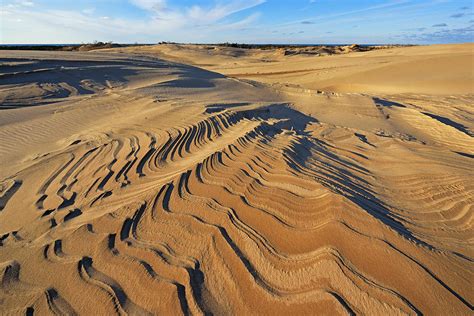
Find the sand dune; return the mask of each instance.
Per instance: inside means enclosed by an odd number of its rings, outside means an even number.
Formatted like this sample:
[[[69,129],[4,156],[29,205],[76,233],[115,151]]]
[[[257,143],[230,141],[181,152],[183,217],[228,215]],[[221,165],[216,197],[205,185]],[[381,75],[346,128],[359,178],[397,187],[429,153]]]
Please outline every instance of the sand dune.
[[[212,49],[191,45],[162,45],[139,48],[124,48],[119,51],[130,53],[142,52],[175,61],[189,63],[233,77],[255,80],[268,83],[295,84],[305,88],[336,92],[388,94],[405,93],[417,93],[443,95],[456,94],[471,94],[474,89],[474,43],[457,45],[441,45],[384,49],[346,54],[339,54],[322,57],[301,54],[286,56],[279,50],[261,50],[257,49],[247,50],[233,50],[219,47]]]
[[[222,52],[184,46],[176,50],[168,46],[122,48],[89,52],[0,52],[0,314],[10,314],[335,314],[393,314],[472,315],[474,175],[473,75],[473,44],[460,45],[398,48],[321,57],[308,55],[286,56],[277,51],[226,49]]]

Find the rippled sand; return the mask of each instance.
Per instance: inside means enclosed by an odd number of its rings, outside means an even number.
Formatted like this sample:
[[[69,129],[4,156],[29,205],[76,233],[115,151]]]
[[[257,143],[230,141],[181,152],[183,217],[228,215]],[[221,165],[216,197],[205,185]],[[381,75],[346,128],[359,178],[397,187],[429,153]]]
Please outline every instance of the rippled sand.
[[[473,315],[474,110],[474,44],[438,46],[398,48],[331,56],[284,56],[280,52],[167,45],[82,52],[0,52],[0,314],[212,314],[394,314]]]

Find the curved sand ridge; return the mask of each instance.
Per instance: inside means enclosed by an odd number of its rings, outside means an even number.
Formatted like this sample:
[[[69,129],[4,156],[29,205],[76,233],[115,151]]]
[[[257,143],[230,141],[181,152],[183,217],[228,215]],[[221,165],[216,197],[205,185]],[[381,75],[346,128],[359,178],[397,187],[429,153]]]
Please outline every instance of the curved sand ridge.
[[[28,52],[2,53],[2,63],[8,63],[1,78],[0,143],[1,184],[0,191],[0,309],[1,313],[76,314],[156,314],[160,313],[213,314],[467,314],[472,313],[472,229],[474,193],[472,160],[474,156],[472,94],[437,96],[414,94],[383,95],[319,93],[305,86],[231,79],[217,73],[155,58],[145,50],[141,52],[66,53]],[[63,88],[74,93],[49,93]],[[38,67],[49,75],[37,75]]]

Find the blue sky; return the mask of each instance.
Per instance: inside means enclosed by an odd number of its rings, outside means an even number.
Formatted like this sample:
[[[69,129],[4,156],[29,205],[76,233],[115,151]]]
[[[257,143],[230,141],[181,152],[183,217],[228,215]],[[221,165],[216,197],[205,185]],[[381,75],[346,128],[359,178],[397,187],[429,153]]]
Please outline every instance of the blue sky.
[[[165,41],[211,43],[224,42],[259,43],[413,43],[420,44],[474,42],[474,13],[472,0],[229,0],[21,0],[1,0],[0,5],[0,42],[4,44],[19,43],[76,43],[97,41],[112,41],[120,43],[153,43]]]

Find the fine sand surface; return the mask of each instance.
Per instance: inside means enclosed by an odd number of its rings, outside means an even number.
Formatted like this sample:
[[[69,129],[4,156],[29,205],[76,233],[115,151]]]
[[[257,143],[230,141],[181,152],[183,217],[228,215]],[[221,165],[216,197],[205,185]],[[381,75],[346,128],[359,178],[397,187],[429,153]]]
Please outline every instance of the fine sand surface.
[[[248,315],[359,314],[382,315],[409,314],[446,315],[473,315],[474,248],[473,244],[474,174],[474,44],[407,47],[324,56],[298,54],[287,56],[280,50],[255,50],[169,45],[123,48],[86,52],[0,51],[0,314],[71,314],[94,315],[125,314],[231,314]]]

